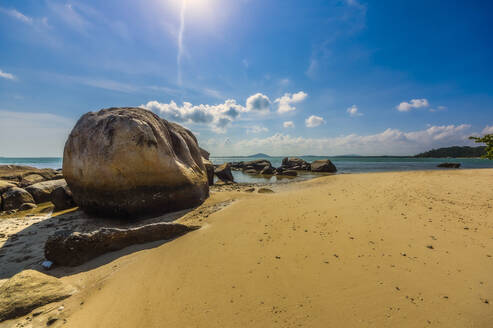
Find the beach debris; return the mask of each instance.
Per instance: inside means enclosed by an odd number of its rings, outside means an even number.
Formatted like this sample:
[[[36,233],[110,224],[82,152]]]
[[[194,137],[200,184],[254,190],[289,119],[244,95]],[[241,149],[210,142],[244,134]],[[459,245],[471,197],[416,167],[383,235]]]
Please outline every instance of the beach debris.
[[[155,241],[172,239],[199,228],[198,226],[190,226],[174,223],[160,222],[127,229],[111,228],[104,228],[88,233],[83,233],[66,230],[57,231],[47,239],[44,250],[46,259],[57,265],[68,266],[77,266],[105,253],[118,250],[136,244],[141,244]]]
[[[197,139],[189,130],[175,123],[164,120],[151,111],[141,108],[110,108],[84,114],[77,122],[65,144],[63,163],[63,174],[72,193],[75,203],[83,210],[89,213],[107,217],[138,219],[193,207],[202,203],[209,195],[209,185]]]
[[[0,322],[6,320],[18,317],[29,313],[34,309],[47,304],[65,299],[70,296],[75,292],[74,288],[58,279],[39,272],[34,270],[25,270],[13,276],[0,286]]]
[[[41,265],[44,269],[48,270],[51,269],[51,268],[53,264],[53,262],[51,261],[45,260],[47,261],[43,261]]]

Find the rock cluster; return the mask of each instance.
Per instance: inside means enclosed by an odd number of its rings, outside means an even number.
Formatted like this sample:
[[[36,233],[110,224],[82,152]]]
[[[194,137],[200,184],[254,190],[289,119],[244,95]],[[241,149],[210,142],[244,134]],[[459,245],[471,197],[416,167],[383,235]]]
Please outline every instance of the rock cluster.
[[[441,163],[437,165],[437,167],[442,168],[460,168],[461,164],[462,163]]]

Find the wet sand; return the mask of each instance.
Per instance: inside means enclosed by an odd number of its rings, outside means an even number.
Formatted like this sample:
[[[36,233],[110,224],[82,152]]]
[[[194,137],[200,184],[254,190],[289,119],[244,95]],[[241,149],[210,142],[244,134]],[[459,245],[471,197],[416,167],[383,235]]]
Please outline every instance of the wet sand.
[[[54,306],[58,320],[52,326],[81,327],[491,327],[493,314],[493,169],[335,175],[281,186],[272,194],[260,194],[234,190],[215,191],[204,205],[204,209],[219,203],[221,207],[206,213],[201,207],[181,217],[178,222],[203,225],[201,229],[166,243],[160,243],[112,257],[109,261],[99,258],[76,270],[56,269],[51,273],[79,289],[79,293]],[[48,318],[48,314],[29,319],[21,318],[16,323],[41,323]]]

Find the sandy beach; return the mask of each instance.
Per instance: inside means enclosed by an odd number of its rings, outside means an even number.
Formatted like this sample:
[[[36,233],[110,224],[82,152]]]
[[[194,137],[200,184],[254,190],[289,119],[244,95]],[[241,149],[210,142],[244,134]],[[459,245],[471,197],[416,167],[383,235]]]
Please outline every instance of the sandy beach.
[[[279,186],[273,194],[250,193],[230,187],[225,190],[216,190],[202,206],[178,219],[181,223],[202,225],[201,229],[166,243],[156,243],[114,254],[108,254],[76,268],[60,268],[47,272],[78,288],[76,294],[58,304],[50,304],[42,314],[5,322],[1,326],[36,327],[55,314],[57,319],[52,326],[77,327],[426,327],[490,327],[493,319],[492,305],[493,297],[493,192],[491,185],[493,170],[437,171],[336,175]],[[220,203],[219,211],[202,211]]]

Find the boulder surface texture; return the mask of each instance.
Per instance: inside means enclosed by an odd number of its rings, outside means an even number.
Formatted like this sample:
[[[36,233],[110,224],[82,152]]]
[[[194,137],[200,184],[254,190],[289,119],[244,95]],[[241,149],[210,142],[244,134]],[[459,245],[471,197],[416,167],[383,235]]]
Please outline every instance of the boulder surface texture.
[[[72,193],[67,185],[66,184],[58,187],[52,191],[51,196],[51,201],[54,205],[55,206],[55,210],[63,210],[75,207],[76,205],[73,199],[73,197]]]
[[[316,172],[329,172],[333,173],[338,171],[336,167],[330,160],[326,159],[327,160],[317,160],[312,162],[311,165],[311,171]]]
[[[71,266],[76,266],[105,253],[118,250],[134,244],[140,244],[160,240],[171,239],[182,235],[190,231],[198,229],[196,226],[190,226],[174,223],[154,223],[135,228],[124,229],[112,228],[104,228],[88,233],[82,233],[65,230],[60,231],[49,237],[45,244],[45,258],[58,265]]]
[[[36,308],[54,302],[62,300],[70,296],[75,291],[72,287],[63,283],[58,279],[33,270],[25,270],[15,275],[0,286],[0,322],[6,320],[21,316],[29,313]]]
[[[26,187],[26,191],[27,191],[32,195],[34,199],[37,204],[47,202],[51,200],[51,194],[56,188],[61,187],[66,185],[66,181],[63,179],[59,179],[57,180],[53,180],[36,183]]]
[[[202,160],[201,152],[195,137],[190,131],[177,124],[162,119],[150,111],[140,108],[110,108],[94,112],[89,112],[81,117],[71,132],[65,145],[63,164],[63,173],[77,205],[86,212],[102,216],[136,218],[154,215],[197,206],[208,197],[209,191],[207,176]]]
[[[221,165],[217,167],[216,167],[214,172],[219,179],[225,182],[234,182],[234,178],[231,171],[231,167],[229,163],[225,163]]]
[[[1,195],[2,199],[2,209],[5,211],[9,210],[18,209],[22,204],[27,203],[34,203],[34,199],[30,193],[23,189],[18,187],[12,187],[5,192]]]

